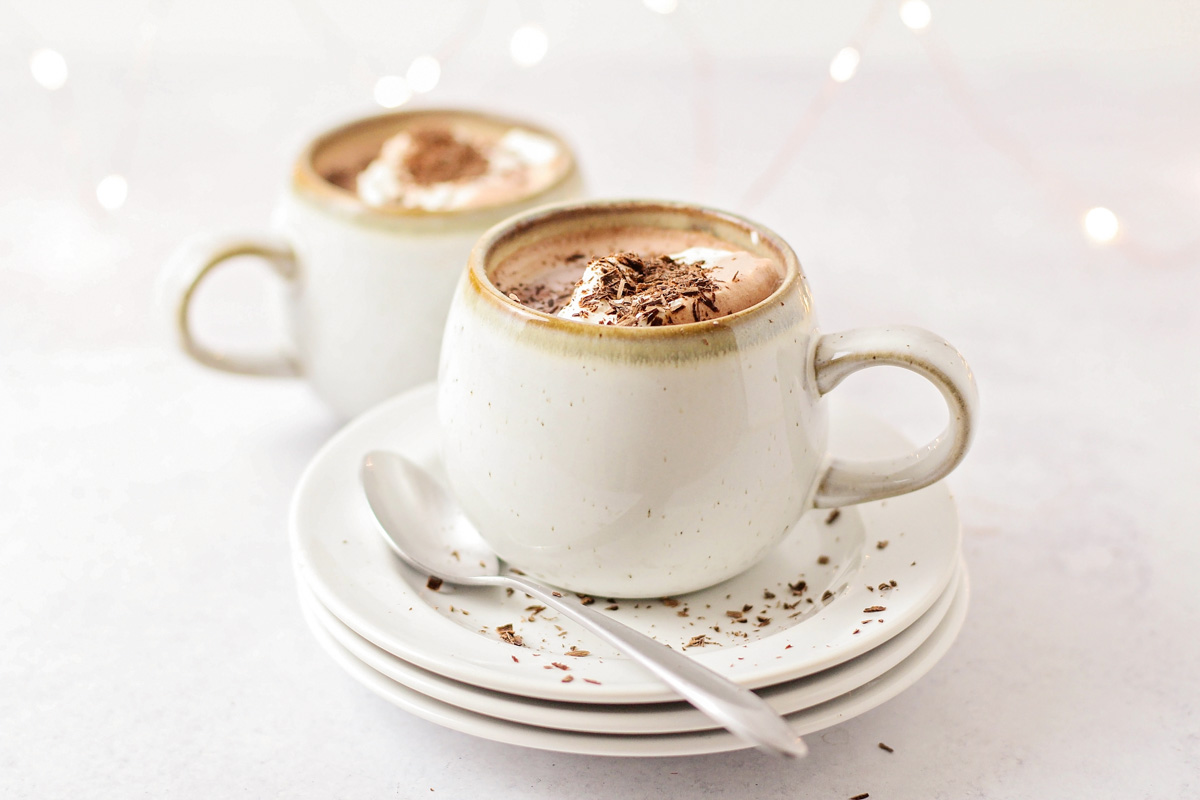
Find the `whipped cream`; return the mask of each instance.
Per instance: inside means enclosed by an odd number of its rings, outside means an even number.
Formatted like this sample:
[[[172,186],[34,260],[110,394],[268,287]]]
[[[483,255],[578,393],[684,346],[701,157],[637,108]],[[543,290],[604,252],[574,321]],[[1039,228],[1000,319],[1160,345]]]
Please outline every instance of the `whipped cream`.
[[[552,182],[561,147],[554,140],[527,130],[515,128],[496,138],[475,134],[460,128],[450,127],[450,132],[456,141],[473,148],[486,159],[487,165],[483,173],[460,179],[421,184],[406,166],[416,147],[415,137],[405,130],[390,138],[382,145],[379,155],[357,177],[357,194],[363,202],[372,206],[396,206],[434,211],[458,210],[503,203],[515,199]]]
[[[619,256],[610,256],[589,262],[568,303],[558,312],[558,316],[596,324],[644,326],[667,324],[681,324],[722,317],[753,306],[770,295],[779,285],[780,277],[774,262],[746,252],[702,247],[693,247],[668,256],[672,261],[682,264],[703,264],[707,302],[697,302],[696,296],[678,296],[662,305],[660,314],[623,314],[620,305],[627,306],[634,295],[613,296],[612,292],[603,289],[607,274],[622,269]]]

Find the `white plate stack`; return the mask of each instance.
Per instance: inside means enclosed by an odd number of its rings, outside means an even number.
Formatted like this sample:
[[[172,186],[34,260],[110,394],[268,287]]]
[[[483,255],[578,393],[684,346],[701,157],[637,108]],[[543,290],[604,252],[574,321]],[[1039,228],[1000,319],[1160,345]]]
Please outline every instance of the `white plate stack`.
[[[425,577],[403,566],[385,546],[357,479],[362,456],[374,449],[394,450],[440,476],[434,386],[425,386],[388,402],[350,424],[316,455],[297,488],[289,524],[302,608],[318,643],[356,680],[410,713],[453,729],[502,742],[562,752],[625,756],[687,755],[741,749],[748,746],[676,696],[643,668],[520,593],[497,589],[431,589]],[[746,573],[709,589],[677,597],[634,600],[566,595],[585,602],[687,654],[738,683],[756,690],[802,735],[829,727],[880,705],[917,681],[946,653],[963,624],[968,602],[967,574],[960,561],[960,527],[954,502],[943,484],[907,495],[832,512],[811,511],[774,553]],[[906,442],[886,425],[851,410],[835,408],[830,425],[833,452],[859,458],[903,452]]]

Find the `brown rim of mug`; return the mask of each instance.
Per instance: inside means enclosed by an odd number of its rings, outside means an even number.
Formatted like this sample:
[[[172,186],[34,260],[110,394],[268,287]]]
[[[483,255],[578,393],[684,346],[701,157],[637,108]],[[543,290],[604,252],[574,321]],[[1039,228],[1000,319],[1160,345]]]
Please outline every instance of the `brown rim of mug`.
[[[466,216],[475,213],[486,213],[526,204],[532,199],[551,193],[571,178],[578,171],[572,148],[557,134],[537,124],[489,112],[450,108],[424,108],[392,112],[357,118],[319,134],[308,143],[296,160],[292,172],[292,187],[299,193],[342,210],[385,218],[449,218]],[[528,130],[552,140],[558,145],[565,159],[564,167],[553,181],[540,189],[503,202],[454,210],[430,210],[397,206],[371,206],[361,201],[356,193],[331,182],[318,172],[314,163],[317,152],[350,133],[372,128],[393,128],[398,131],[403,123],[421,118],[438,116],[466,118],[481,122]]]
[[[628,340],[658,339],[697,335],[703,331],[740,326],[766,314],[799,284],[802,303],[806,312],[811,308],[811,300],[801,267],[793,250],[778,234],[741,216],[704,206],[682,202],[651,200],[599,200],[546,205],[505,220],[487,231],[474,246],[469,257],[466,286],[497,308],[529,323],[571,335]],[[530,308],[508,297],[493,284],[489,275],[492,257],[497,249],[516,240],[543,225],[575,217],[582,221],[611,216],[615,224],[636,225],[636,220],[620,221],[621,217],[634,214],[645,215],[661,214],[705,220],[740,231],[745,237],[748,250],[770,253],[784,268],[783,280],[772,294],[753,306],[726,316],[704,321],[651,327],[607,326],[559,317]],[[697,228],[726,240],[730,239],[704,227]],[[752,243],[752,234],[758,234],[758,243]]]

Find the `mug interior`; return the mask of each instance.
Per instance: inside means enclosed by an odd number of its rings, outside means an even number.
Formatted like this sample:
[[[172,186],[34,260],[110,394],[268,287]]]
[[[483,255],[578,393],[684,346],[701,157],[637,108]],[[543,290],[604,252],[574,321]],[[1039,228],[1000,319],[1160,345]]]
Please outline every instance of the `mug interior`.
[[[772,231],[737,215],[701,206],[663,201],[594,201],[547,206],[505,221],[484,235],[472,252],[469,266],[471,282],[492,302],[514,313],[566,332],[584,336],[637,337],[669,337],[694,334],[698,329],[712,330],[714,326],[730,327],[752,320],[779,303],[781,298],[800,288],[804,310],[810,309],[809,295],[797,257],[791,247]],[[507,296],[493,280],[498,267],[515,254],[541,241],[565,235],[626,227],[645,227],[708,234],[756,257],[771,259],[780,268],[781,282],[772,294],[749,308],[713,320],[651,327],[600,326],[592,323],[562,318],[533,309]]]
[[[298,158],[293,171],[293,186],[304,195],[343,209],[384,217],[437,217],[469,215],[474,212],[491,212],[520,205],[554,190],[575,173],[576,167],[571,149],[561,137],[535,124],[482,112],[448,109],[424,109],[396,112],[359,119],[324,133],[311,142]],[[526,130],[554,141],[559,150],[552,179],[497,203],[476,205],[458,209],[432,210],[394,205],[374,206],[364,203],[357,195],[355,182],[357,175],[377,157],[383,144],[394,135],[407,129],[440,125],[466,129],[472,132],[498,137],[513,129]]]

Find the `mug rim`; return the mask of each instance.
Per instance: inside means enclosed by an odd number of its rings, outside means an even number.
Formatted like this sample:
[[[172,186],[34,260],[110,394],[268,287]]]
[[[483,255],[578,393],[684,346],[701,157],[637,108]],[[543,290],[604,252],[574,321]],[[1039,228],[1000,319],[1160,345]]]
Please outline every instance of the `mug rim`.
[[[307,198],[337,210],[379,220],[454,219],[468,218],[474,215],[491,215],[528,204],[555,191],[572,179],[578,173],[578,163],[573,149],[559,134],[536,123],[487,111],[465,108],[438,107],[400,110],[356,117],[326,130],[309,139],[295,160],[292,171],[292,190]],[[458,117],[515,128],[521,128],[553,140],[565,158],[565,166],[553,181],[536,191],[523,193],[511,199],[462,209],[428,209],[395,205],[373,206],[363,202],[355,192],[331,182],[317,171],[314,164],[315,156],[324,147],[352,132],[366,128],[399,126],[402,121],[438,116]]]
[[[801,265],[794,251],[781,236],[770,229],[743,216],[704,205],[679,201],[648,199],[601,199],[548,204],[506,219],[489,229],[476,243],[469,255],[465,285],[477,295],[499,310],[527,323],[568,335],[597,339],[607,337],[618,340],[659,340],[703,335],[716,329],[740,327],[754,323],[798,287],[806,310],[811,310],[811,299]],[[784,272],[781,282],[772,293],[750,307],[721,317],[693,322],[641,327],[635,326],[602,325],[575,319],[565,318],[534,309],[510,298],[493,283],[488,272],[497,248],[545,224],[574,216],[586,219],[607,216],[617,217],[637,213],[648,214],[661,213],[705,218],[738,228],[776,252]]]

